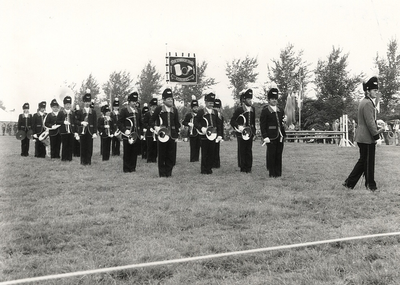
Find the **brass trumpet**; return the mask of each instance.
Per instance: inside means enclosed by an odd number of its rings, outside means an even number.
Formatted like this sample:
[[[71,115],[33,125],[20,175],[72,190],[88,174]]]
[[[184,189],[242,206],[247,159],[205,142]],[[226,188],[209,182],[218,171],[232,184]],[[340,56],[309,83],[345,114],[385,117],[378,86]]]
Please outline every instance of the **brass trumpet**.
[[[244,115],[242,114],[238,116],[237,120],[240,119],[244,120],[243,121],[241,125],[239,125],[244,127],[243,130],[239,130],[238,128],[234,127],[235,131],[236,131],[242,134],[242,139],[245,140],[249,140],[252,134],[252,131],[250,127],[249,126],[245,126],[246,124],[246,119]]]
[[[129,135],[125,135],[127,134],[121,132],[121,134],[125,136],[127,139],[129,144],[134,144],[136,141],[138,137],[137,132],[132,132],[133,126],[134,125],[131,119],[127,118],[127,119],[130,123],[131,125],[130,129],[131,133]]]
[[[170,131],[168,127],[163,126],[163,121],[161,117],[159,117],[160,125],[160,130],[158,132],[158,140],[163,143],[168,141],[170,138]]]

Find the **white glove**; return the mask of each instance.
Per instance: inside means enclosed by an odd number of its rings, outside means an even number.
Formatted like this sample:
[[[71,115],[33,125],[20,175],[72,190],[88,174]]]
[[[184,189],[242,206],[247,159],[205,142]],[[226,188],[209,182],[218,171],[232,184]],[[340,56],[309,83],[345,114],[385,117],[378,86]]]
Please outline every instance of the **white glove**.
[[[222,136],[219,136],[217,137],[215,142],[218,143],[221,141],[222,141]]]
[[[238,126],[239,133],[240,131],[241,133],[244,129],[244,127],[240,125],[241,126]]]
[[[207,128],[203,127],[201,129],[202,134],[205,134],[207,130]]]
[[[94,139],[98,138],[97,137],[97,134],[93,134],[92,137]]]
[[[113,137],[115,135],[111,134],[110,137]]]
[[[142,134],[140,138],[142,140],[144,140],[144,136]]]
[[[158,133],[160,129],[160,127],[159,126],[155,126],[154,128],[156,133]]]
[[[74,133],[75,139],[78,140],[80,139],[79,135],[77,134],[79,133]]]
[[[35,135],[34,133],[33,138],[37,139],[38,137],[36,133]]]
[[[189,121],[188,126],[193,127],[194,125],[194,124],[190,122]]]
[[[82,120],[81,125],[86,127],[88,124],[88,122],[84,121],[83,122]]]
[[[111,127],[108,125],[104,125],[104,129],[105,128],[109,129]]]
[[[64,121],[64,125],[70,125],[70,122],[68,121]]]
[[[147,131],[148,130],[144,128],[143,131],[143,133],[146,133]]]
[[[269,137],[267,137],[263,139],[264,143],[270,143],[270,141]]]
[[[130,130],[126,130],[125,133],[125,135],[130,135],[131,131],[130,133]]]

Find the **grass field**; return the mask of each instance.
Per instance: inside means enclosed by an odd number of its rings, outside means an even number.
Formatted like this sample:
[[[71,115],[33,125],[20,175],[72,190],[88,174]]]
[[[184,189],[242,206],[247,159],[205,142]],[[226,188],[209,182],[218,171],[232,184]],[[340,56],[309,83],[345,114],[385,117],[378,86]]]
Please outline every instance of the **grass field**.
[[[163,260],[346,237],[399,231],[400,219],[400,146],[378,146],[376,160],[376,180],[380,192],[372,193],[359,184],[353,191],[340,186],[358,159],[358,148],[341,148],[333,145],[285,143],[283,177],[276,179],[269,178],[265,166],[265,148],[256,143],[253,147],[253,173],[245,174],[239,172],[236,157],[236,141],[224,142],[221,146],[221,168],[206,176],[200,174],[200,163],[189,163],[189,143],[179,142],[177,163],[170,178],[158,178],[157,164],[148,164],[140,159],[135,173],[123,174],[121,157],[113,157],[107,162],[102,162],[96,140],[92,166],[81,166],[77,157],[71,162],[65,162],[34,158],[32,142],[29,158],[20,157],[20,144],[14,137],[0,137],[1,176],[0,201],[0,281]],[[41,282],[40,284],[324,284],[400,284],[400,237],[388,237],[316,246],[172,265],[114,272]]]

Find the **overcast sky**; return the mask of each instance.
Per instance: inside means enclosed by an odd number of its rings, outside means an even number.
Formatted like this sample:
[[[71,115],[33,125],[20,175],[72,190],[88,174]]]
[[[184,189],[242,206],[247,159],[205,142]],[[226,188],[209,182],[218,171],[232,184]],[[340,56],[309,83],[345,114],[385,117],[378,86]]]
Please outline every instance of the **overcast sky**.
[[[31,103],[31,113],[35,112],[39,101],[45,100],[48,104],[52,98],[58,98],[64,82],[75,82],[78,88],[91,72],[101,85],[106,82],[113,71],[128,71],[135,80],[148,61],[152,61],[160,73],[165,74],[165,52],[195,53],[198,61],[208,62],[207,76],[215,78],[219,83],[214,89],[224,105],[233,105],[231,93],[225,73],[226,63],[246,56],[257,57],[259,64],[258,84],[267,82],[267,67],[273,58],[277,59],[281,50],[290,43],[294,45],[296,51],[304,50],[304,59],[315,69],[318,60],[325,60],[332,50],[333,46],[342,48],[344,53],[349,53],[349,68],[353,74],[362,72],[373,76],[373,61],[377,53],[381,56],[386,56],[387,46],[391,39],[399,40],[400,27],[399,0],[313,0],[303,1],[273,0],[222,1],[218,0],[186,1],[175,0],[141,1],[119,0],[106,1],[102,0],[0,0],[0,38],[1,42],[0,65],[0,98],[9,110],[15,108],[19,114],[25,101]]]

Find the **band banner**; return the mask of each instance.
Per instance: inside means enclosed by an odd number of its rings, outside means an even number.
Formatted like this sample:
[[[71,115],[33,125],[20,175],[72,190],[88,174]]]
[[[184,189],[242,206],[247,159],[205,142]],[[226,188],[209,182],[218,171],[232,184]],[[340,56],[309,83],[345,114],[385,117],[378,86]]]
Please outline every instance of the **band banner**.
[[[169,81],[171,82],[190,85],[193,85],[197,84],[196,65],[196,57],[169,57]]]

